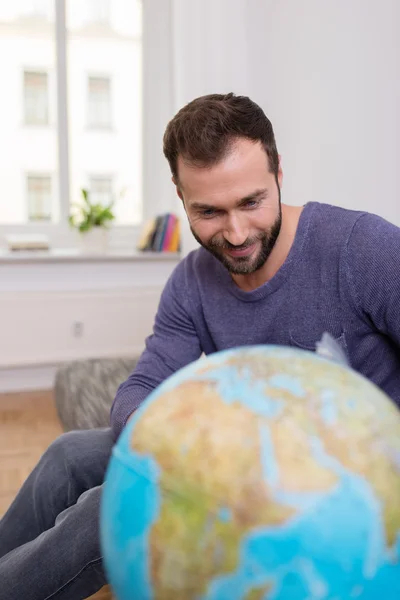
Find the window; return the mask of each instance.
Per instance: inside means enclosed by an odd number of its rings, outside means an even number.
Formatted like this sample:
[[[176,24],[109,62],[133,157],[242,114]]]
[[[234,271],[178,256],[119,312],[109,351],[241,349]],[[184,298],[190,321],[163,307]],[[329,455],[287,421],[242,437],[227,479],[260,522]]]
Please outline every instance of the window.
[[[90,176],[89,193],[91,202],[100,204],[105,206],[110,204],[113,200],[113,182],[112,177],[106,176]]]
[[[52,181],[50,176],[46,175],[27,175],[27,189],[28,211],[28,218],[30,222],[35,221],[50,221],[52,214]]]
[[[47,125],[49,121],[48,92],[48,74],[43,72],[24,71],[24,101],[25,123],[28,125]]]
[[[87,3],[87,22],[90,24],[103,24],[107,25],[110,20],[110,4],[109,0],[89,0]]]
[[[109,77],[96,77],[90,76],[88,79],[88,126],[94,128],[104,128],[111,127],[111,97],[110,90],[111,86]]]
[[[71,205],[81,201],[81,188],[89,188],[88,174],[104,178],[112,173],[111,190],[115,200],[116,225],[133,226],[141,223],[143,209],[150,216],[165,209],[166,202],[176,202],[172,190],[166,193],[164,183],[169,177],[168,168],[160,150],[162,132],[174,109],[169,75],[171,68],[170,3],[163,0],[152,0],[151,4],[139,0],[20,0],[16,2],[0,2],[0,69],[2,77],[0,123],[0,245],[5,234],[35,230],[46,232],[54,244],[74,242],[67,220]],[[148,49],[144,55],[146,65],[142,65],[142,4],[149,34],[146,42]],[[104,180],[92,185],[103,198],[109,194],[110,185]],[[142,174],[149,199],[144,206],[142,198]],[[47,182],[31,180],[28,193],[27,174],[31,177],[47,177]],[[146,75],[145,98],[143,103],[143,71]],[[89,21],[93,24],[107,21],[107,26],[89,26]],[[154,178],[154,172],[162,172],[164,177]]]
[[[73,203],[81,202],[81,188],[90,187],[88,175],[112,176],[111,184],[104,180],[95,185],[101,197],[106,197],[111,185],[114,198],[115,225],[133,225],[141,223],[143,206],[142,197],[142,66],[141,3],[136,0],[110,0],[109,27],[87,27],[88,9],[103,2],[90,2],[79,0],[67,0],[67,41],[66,45],[68,69],[69,149],[70,197]],[[159,147],[161,135],[157,140]]]

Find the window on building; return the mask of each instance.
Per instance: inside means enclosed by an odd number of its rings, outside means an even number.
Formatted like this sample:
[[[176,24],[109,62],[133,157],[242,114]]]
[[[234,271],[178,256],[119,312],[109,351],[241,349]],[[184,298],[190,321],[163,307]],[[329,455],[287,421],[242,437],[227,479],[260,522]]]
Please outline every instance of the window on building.
[[[88,76],[88,125],[92,128],[106,128],[111,127],[111,83],[109,77],[97,76]]]
[[[51,19],[54,11],[54,4],[53,0],[19,0],[19,2],[15,4],[18,11],[18,15],[20,18],[43,19]]]
[[[113,181],[112,177],[108,176],[91,176],[89,180],[89,196],[91,202],[100,204],[104,206],[108,205],[112,202],[113,198]]]
[[[27,175],[27,192],[28,218],[29,222],[46,221],[51,221],[52,215],[52,180],[50,175]]]
[[[46,72],[36,71],[24,71],[24,102],[25,124],[30,125],[47,125],[49,122],[49,104],[48,81],[48,75]]]
[[[87,24],[100,24],[105,25],[109,24],[110,20],[110,0],[87,0]]]

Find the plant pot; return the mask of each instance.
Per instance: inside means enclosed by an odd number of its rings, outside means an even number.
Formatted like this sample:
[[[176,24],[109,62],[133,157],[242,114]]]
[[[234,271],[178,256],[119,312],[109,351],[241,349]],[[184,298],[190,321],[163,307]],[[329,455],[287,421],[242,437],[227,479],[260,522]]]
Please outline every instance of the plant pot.
[[[80,247],[81,253],[86,254],[93,254],[97,255],[106,253],[108,249],[109,237],[109,231],[103,227],[94,227],[88,231],[80,234]]]

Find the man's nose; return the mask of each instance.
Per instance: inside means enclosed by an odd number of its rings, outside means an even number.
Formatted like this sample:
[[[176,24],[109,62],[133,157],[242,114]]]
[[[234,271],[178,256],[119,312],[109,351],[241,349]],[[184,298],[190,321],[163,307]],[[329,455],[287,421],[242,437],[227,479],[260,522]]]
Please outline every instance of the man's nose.
[[[247,227],[245,223],[235,216],[230,216],[227,223],[223,234],[226,241],[235,246],[240,246],[245,243],[248,237],[249,232]]]

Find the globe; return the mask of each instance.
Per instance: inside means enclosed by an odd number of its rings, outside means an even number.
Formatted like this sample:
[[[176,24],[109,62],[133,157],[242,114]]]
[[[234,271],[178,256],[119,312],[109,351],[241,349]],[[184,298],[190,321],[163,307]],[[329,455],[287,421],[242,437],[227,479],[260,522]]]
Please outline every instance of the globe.
[[[106,476],[101,508],[101,542],[106,573],[118,600],[295,600],[400,599],[400,416],[397,408],[377,387],[350,369],[310,352],[285,347],[259,346],[222,351],[189,365],[169,378],[149,396],[127,425],[114,448]]]

